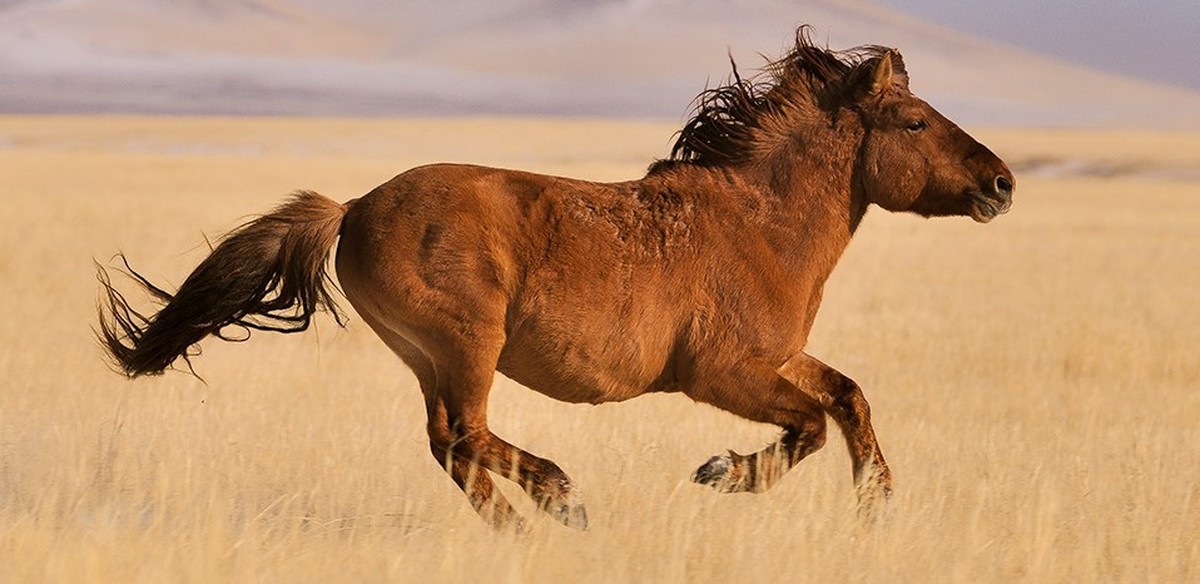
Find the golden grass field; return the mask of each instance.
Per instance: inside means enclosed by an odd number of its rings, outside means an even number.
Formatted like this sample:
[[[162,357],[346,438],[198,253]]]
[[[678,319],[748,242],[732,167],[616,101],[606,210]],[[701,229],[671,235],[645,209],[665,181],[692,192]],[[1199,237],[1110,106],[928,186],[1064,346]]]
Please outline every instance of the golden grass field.
[[[0,582],[405,582],[897,582],[1057,581],[1194,582],[1200,580],[1200,151],[1200,135],[999,130],[975,132],[1018,169],[1013,212],[984,227],[963,218],[927,220],[873,210],[829,283],[809,351],[861,382],[874,408],[876,430],[896,476],[896,495],[887,520],[866,526],[855,519],[849,459],[833,425],[830,443],[765,495],[719,495],[687,479],[712,454],[761,448],[777,431],[671,395],[595,407],[557,403],[501,379],[493,393],[491,418],[497,434],[559,463],[584,490],[592,520],[589,532],[570,531],[539,514],[508,482],[501,485],[534,523],[528,536],[497,535],[486,528],[428,453],[421,400],[413,377],[356,317],[344,331],[326,317],[304,335],[257,334],[246,344],[207,343],[195,367],[207,384],[181,373],[130,382],[109,371],[92,336],[97,295],[93,257],[105,264],[120,249],[149,277],[176,285],[207,251],[204,242],[301,187],[348,199],[417,164],[448,159],[606,180],[632,178],[667,150],[674,127],[662,124],[579,120],[371,120],[90,117],[4,117],[0,119],[0,291],[5,313],[0,325]],[[1025,172],[1046,166],[1082,173]]]

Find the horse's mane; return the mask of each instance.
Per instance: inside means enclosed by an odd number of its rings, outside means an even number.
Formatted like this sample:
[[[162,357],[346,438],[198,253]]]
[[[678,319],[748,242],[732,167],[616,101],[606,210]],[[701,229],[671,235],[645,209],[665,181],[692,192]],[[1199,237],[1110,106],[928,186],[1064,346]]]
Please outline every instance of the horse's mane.
[[[833,111],[838,103],[850,97],[848,90],[857,86],[883,55],[891,52],[894,72],[906,77],[903,64],[894,50],[885,47],[866,45],[843,51],[836,51],[818,46],[812,42],[808,25],[797,28],[795,46],[779,59],[768,62],[759,74],[747,79],[741,77],[731,56],[732,78],[721,86],[706,90],[694,99],[691,118],[678,133],[669,158],[656,163],[655,167],[669,166],[674,162],[688,162],[705,166],[735,164],[747,160],[768,135],[794,128],[799,117],[815,117],[822,111]]]

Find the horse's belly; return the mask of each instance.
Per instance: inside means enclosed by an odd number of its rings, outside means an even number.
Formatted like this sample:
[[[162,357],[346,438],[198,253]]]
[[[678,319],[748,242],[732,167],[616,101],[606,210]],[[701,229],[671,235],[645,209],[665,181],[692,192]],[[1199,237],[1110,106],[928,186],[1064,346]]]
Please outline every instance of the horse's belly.
[[[569,335],[543,334],[547,331],[526,330],[524,335],[511,333],[502,352],[497,369],[502,373],[522,385],[558,400],[575,403],[599,403],[625,400],[654,389],[655,381],[660,377],[665,356],[661,357],[654,351],[647,351],[634,339],[625,339],[620,343],[597,339],[563,338]]]

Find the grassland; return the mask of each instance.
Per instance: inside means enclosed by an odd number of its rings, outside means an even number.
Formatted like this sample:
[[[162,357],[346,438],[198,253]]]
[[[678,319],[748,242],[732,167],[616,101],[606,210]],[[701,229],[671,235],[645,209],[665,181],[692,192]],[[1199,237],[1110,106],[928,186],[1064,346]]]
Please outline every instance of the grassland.
[[[593,525],[589,532],[570,532],[524,506],[534,530],[524,538],[491,534],[428,455],[416,382],[358,320],[342,331],[327,318],[305,336],[258,335],[243,345],[208,343],[196,365],[206,384],[181,373],[131,383],[107,370],[91,335],[97,289],[92,263],[123,249],[150,277],[176,284],[205,253],[204,242],[299,187],[341,199],[356,196],[410,166],[440,160],[466,161],[606,180],[634,177],[668,148],[670,125],[595,121],[227,119],[0,117],[0,299],[0,582],[416,581],[428,582],[1121,581],[1200,581],[1200,176],[1200,135],[986,130],[978,135],[1021,169],[1013,212],[984,227],[961,218],[930,221],[873,210],[829,284],[809,349],[859,381],[873,404],[878,435],[895,471],[897,492],[889,519],[868,528],[854,520],[848,456],[836,438],[768,494],[723,496],[687,482],[688,474],[711,454],[762,447],[776,432],[673,395],[597,407],[559,404],[501,379],[494,392],[491,417],[497,433],[561,464],[585,490]]]

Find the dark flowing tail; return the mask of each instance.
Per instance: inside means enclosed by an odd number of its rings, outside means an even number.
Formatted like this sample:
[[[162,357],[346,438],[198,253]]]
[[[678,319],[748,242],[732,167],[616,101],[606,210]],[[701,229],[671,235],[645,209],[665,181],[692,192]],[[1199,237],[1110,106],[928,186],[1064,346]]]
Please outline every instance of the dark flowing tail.
[[[224,237],[174,294],[163,290],[129,267],[124,255],[120,256],[129,275],[164,306],[150,317],[133,309],[120,292],[115,289],[104,267],[97,265],[102,294],[99,306],[99,340],[117,366],[129,377],[161,373],[181,357],[190,366],[189,357],[199,354],[198,342],[210,335],[229,341],[246,340],[250,329],[293,333],[308,329],[312,315],[323,309],[331,312],[340,326],[343,321],[328,288],[332,283],[326,269],[327,259],[351,202],[344,205],[312,192],[301,191],[272,212],[246,223]],[[244,332],[239,336],[229,336],[226,327],[238,327]]]

